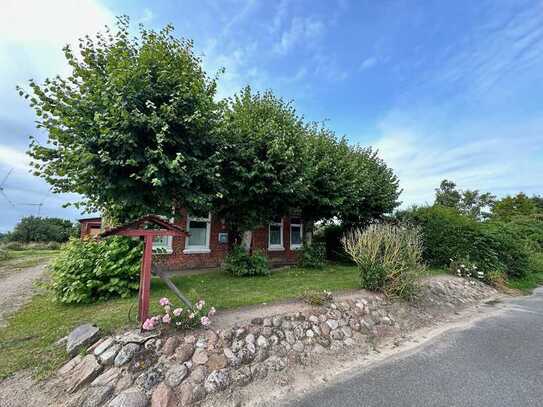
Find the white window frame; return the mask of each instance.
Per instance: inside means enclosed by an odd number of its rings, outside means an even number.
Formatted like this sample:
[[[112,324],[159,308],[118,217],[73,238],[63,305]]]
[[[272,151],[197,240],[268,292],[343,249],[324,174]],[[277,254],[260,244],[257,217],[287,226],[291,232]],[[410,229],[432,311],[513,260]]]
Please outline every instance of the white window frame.
[[[162,238],[166,238],[164,244],[156,244],[154,240],[152,249],[154,254],[172,254],[173,252],[173,236],[159,236]],[[169,219],[169,220],[164,216],[160,216],[163,220],[168,221],[172,224],[174,222],[174,218]]]
[[[190,234],[190,222],[193,221],[206,222],[206,246],[193,246],[189,245],[190,236],[185,237],[185,248],[182,252],[185,254],[211,253],[210,246],[211,224],[211,213],[209,213],[207,217],[192,217],[189,215],[187,215],[186,231]]]
[[[283,251],[284,249],[283,235],[284,233],[283,219],[282,217],[280,222],[270,222],[268,226],[268,251]],[[280,244],[274,244],[272,245],[270,241],[271,235],[271,226],[280,226]]]
[[[290,249],[293,250],[298,250],[302,248],[303,244],[303,222],[299,222],[301,223],[290,223]],[[292,241],[292,229],[293,225],[300,228],[300,233],[301,243],[299,244],[293,244]]]

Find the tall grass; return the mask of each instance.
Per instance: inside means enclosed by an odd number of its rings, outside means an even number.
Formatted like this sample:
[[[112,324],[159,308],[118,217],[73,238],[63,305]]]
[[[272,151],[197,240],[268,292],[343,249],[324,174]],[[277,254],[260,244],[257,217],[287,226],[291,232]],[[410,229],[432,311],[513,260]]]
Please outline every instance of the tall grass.
[[[357,265],[359,270],[361,286],[374,291],[381,291],[389,296],[407,299],[413,298],[417,290],[417,279],[426,272],[422,261],[423,241],[419,228],[408,226],[398,226],[386,224],[374,224],[364,229],[355,229],[347,233],[342,240],[343,247],[347,253]]]

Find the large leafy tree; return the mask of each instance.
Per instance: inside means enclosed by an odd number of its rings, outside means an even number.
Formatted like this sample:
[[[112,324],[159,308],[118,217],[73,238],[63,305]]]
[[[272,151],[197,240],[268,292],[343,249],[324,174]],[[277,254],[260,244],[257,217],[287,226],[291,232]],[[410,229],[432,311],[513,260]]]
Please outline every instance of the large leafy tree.
[[[116,32],[107,31],[80,40],[78,53],[66,46],[63,51],[73,73],[66,78],[47,79],[43,84],[30,81],[31,92],[26,94],[20,88],[20,94],[28,98],[38,117],[37,125],[48,133],[47,143],[42,145],[33,137],[29,152],[34,161],[35,174],[42,177],[53,186],[54,192],[68,192],[81,194],[85,200],[76,204],[90,210],[102,210],[119,221],[146,213],[171,214],[172,206],[177,205],[194,210],[208,210],[217,189],[217,174],[220,163],[217,145],[216,129],[220,114],[214,98],[216,91],[216,81],[206,75],[201,66],[201,60],[193,53],[192,41],[176,39],[172,34],[173,27],[167,26],[158,32],[141,28],[137,38],[130,37],[128,17],[120,17]]]
[[[454,182],[447,180],[443,180],[440,185],[440,187],[436,189],[435,204],[456,209],[461,213],[477,220],[488,218],[491,215],[489,211],[494,204],[496,197],[490,193],[482,193],[478,190],[458,190]]]
[[[303,185],[301,177],[303,166],[303,140],[304,124],[292,106],[268,91],[264,93],[254,93],[248,86],[226,103],[221,131],[222,143],[221,190],[216,199],[216,207],[220,216],[224,218],[234,231],[241,232],[250,230],[269,221],[272,217],[287,213],[290,207],[296,206],[299,194]]]
[[[54,218],[30,216],[26,217],[23,217],[17,224],[12,232],[8,234],[7,238],[12,241],[27,242],[48,242],[52,241],[59,242],[66,242],[69,238],[77,233],[78,229],[73,225],[71,221],[59,218]]]
[[[530,198],[525,194],[521,192],[514,196],[507,196],[497,201],[493,207],[492,212],[492,218],[497,220],[508,221],[512,220],[515,217],[523,216],[532,217],[539,214],[543,214],[543,211],[538,204],[540,203],[539,198],[537,197]]]

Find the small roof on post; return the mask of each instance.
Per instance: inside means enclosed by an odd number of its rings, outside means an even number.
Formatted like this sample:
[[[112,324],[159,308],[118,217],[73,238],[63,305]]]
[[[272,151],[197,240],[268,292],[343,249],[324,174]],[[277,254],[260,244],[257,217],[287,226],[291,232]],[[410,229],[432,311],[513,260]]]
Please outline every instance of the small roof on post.
[[[189,234],[182,228],[174,224],[164,220],[160,217],[156,215],[146,215],[137,219],[107,230],[100,234],[101,237],[106,237],[114,235],[135,236],[144,236],[148,233],[151,233],[156,236],[164,235],[169,236],[185,236]],[[141,228],[146,224],[152,224],[159,227],[161,229],[145,229]]]

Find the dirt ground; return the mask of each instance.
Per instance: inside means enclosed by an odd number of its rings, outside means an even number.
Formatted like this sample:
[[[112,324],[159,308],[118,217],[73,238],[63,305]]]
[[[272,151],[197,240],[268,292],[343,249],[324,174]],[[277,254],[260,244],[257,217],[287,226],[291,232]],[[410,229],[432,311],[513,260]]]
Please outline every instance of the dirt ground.
[[[34,282],[43,277],[46,265],[44,264],[32,267],[21,269],[14,269],[11,271],[4,269],[0,277],[0,327],[4,327],[7,325],[6,320],[7,316],[13,313],[27,302],[35,292]]]

